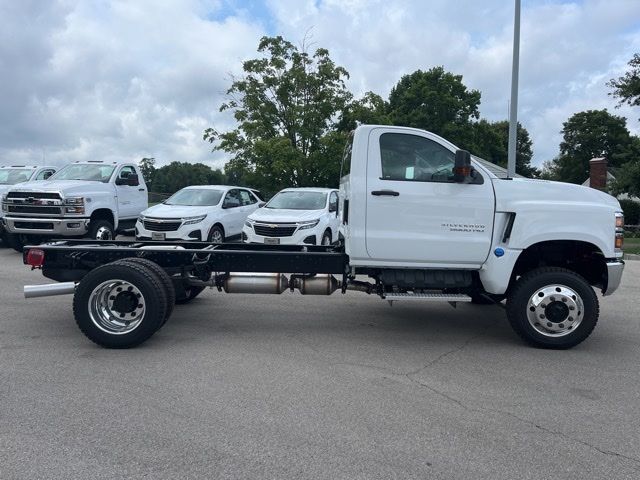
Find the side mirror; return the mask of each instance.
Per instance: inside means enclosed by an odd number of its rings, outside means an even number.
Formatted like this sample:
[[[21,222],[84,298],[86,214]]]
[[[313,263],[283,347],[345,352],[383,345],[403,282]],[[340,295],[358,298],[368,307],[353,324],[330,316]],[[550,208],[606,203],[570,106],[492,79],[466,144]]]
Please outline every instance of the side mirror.
[[[129,174],[129,175],[126,179],[127,185],[132,186],[139,186],[139,178],[137,174]]]
[[[330,204],[329,207],[329,211],[330,213],[337,212],[338,208],[338,205],[336,204]]]
[[[266,202],[259,202],[258,204],[258,208],[261,208],[265,206],[266,204]]]
[[[464,183],[471,175],[471,156],[468,151],[460,149],[456,151],[455,161],[455,165],[453,170],[454,178],[455,183]]]
[[[49,171],[44,173],[43,178],[45,180],[49,179],[53,174],[53,172]]]

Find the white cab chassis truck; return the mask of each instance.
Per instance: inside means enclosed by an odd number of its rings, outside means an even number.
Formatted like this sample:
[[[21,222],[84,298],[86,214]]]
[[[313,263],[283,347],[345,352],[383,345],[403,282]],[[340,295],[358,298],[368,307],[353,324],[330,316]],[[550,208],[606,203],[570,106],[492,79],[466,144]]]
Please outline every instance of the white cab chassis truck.
[[[598,321],[599,307],[595,287],[608,296],[616,290],[622,277],[622,217],[618,200],[597,190],[568,184],[522,179],[498,179],[490,165],[431,133],[405,127],[361,126],[354,131],[343,158],[339,206],[341,242],[331,246],[95,241],[72,240],[25,248],[24,262],[59,283],[24,287],[26,298],[72,293],[76,324],[87,337],[102,347],[131,348],[149,339],[168,319],[175,303],[187,303],[208,286],[227,293],[279,294],[296,290],[305,295],[325,295],[353,290],[389,301],[500,303],[506,298],[506,315],[515,332],[532,346],[563,349],[577,345],[589,336]]]
[[[88,236],[93,239],[108,240],[115,238],[116,232],[134,228],[138,216],[148,205],[148,195],[146,186],[137,166],[131,163],[87,161],[68,164],[51,177],[47,182],[30,182],[17,185],[2,196],[3,224],[12,239],[13,246],[20,251],[27,242],[39,243],[43,240],[64,237],[79,238]]]

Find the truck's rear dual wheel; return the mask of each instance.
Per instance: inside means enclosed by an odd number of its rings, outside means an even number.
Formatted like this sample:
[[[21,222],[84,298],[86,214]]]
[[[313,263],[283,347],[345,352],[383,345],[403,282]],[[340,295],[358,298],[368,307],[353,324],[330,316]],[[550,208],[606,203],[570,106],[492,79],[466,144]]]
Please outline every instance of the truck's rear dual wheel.
[[[158,264],[148,259],[144,258],[133,257],[120,260],[113,263],[122,264],[132,264],[141,265],[151,270],[157,277],[164,287],[167,298],[166,314],[161,326],[168,320],[172,313],[176,302],[176,291],[172,280],[165,270]]]
[[[598,299],[593,289],[583,277],[569,270],[555,267],[545,267],[529,271],[518,280],[507,297],[507,316],[512,327],[525,341],[534,346],[544,348],[563,349],[570,348],[584,341],[591,333],[597,324],[599,313]]]
[[[114,262],[94,269],[83,278],[76,290],[73,303],[74,314],[77,325],[88,338],[97,344],[109,348],[128,348],[137,346],[152,336],[166,321],[168,303],[167,290],[156,273],[147,266],[133,262]]]

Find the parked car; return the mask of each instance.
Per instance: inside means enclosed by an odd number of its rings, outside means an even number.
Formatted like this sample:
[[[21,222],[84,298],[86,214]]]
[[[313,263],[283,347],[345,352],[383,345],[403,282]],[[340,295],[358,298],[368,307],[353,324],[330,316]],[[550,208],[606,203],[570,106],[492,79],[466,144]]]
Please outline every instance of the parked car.
[[[13,186],[2,197],[3,222],[11,246],[20,252],[25,243],[37,243],[52,238],[88,236],[93,239],[112,240],[118,232],[132,230],[139,215],[148,205],[148,195],[145,183],[135,163],[126,163],[91,160],[71,163],[60,169],[45,182],[33,181]]]
[[[249,215],[243,229],[243,240],[248,243],[329,245],[337,241],[339,224],[338,209],[338,191],[334,189],[322,188],[289,188],[281,191],[277,194],[262,208]]]
[[[175,240],[208,241],[217,243],[240,238],[243,225],[248,215],[264,203],[253,190],[240,187],[216,185],[201,185],[183,188],[161,204],[153,206],[142,212],[136,224],[136,239],[141,240]]]
[[[21,183],[31,181],[39,181],[46,180],[56,172],[56,168],[51,166],[37,166],[14,165],[10,166],[0,166],[0,196],[4,195],[11,186]],[[5,245],[7,245],[7,236],[1,219],[3,214],[0,208],[0,237]]]

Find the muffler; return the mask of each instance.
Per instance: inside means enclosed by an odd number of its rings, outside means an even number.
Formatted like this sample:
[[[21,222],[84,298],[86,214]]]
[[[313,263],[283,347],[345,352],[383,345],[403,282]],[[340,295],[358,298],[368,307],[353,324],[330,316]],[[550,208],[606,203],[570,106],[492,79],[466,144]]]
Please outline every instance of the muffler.
[[[40,285],[28,285],[24,286],[24,297],[28,299],[33,298],[52,296],[73,294],[77,285],[73,282],[63,282],[61,283],[56,283]]]
[[[302,295],[330,295],[335,291],[341,287],[341,283],[333,275],[325,274],[318,274],[311,276],[292,275],[290,281],[290,285],[292,289],[298,289]]]
[[[216,283],[227,293],[273,294],[281,294],[290,286],[287,277],[282,274],[276,273],[235,273],[227,275],[221,276],[220,283],[216,279]]]

